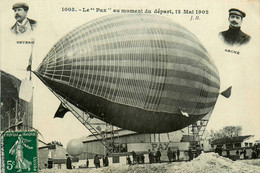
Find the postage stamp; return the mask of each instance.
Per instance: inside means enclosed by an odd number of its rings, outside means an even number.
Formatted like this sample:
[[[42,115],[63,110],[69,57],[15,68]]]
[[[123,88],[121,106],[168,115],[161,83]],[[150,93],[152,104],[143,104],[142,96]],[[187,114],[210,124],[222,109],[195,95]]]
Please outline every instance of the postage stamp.
[[[4,167],[5,173],[27,172],[38,172],[37,141],[37,132],[33,131],[27,131],[25,132],[6,132],[3,137],[4,155]]]

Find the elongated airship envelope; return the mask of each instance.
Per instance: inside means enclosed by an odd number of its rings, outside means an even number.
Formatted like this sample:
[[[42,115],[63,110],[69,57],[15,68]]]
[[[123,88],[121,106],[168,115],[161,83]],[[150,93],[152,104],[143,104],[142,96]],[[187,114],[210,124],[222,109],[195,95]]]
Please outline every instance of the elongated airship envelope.
[[[160,133],[173,131],[181,129],[199,120],[213,109],[217,100],[219,93],[220,82],[217,68],[206,50],[191,32],[167,18],[162,16],[141,14],[121,15],[111,15],[99,18],[85,24],[70,32],[57,42],[46,56],[35,73],[49,88],[80,109],[91,113],[101,120],[121,128],[143,133]]]

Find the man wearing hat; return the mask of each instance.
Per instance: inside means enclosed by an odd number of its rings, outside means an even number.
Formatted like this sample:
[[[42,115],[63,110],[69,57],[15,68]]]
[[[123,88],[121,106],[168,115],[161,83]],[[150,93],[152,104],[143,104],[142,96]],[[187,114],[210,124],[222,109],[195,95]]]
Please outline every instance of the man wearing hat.
[[[66,156],[66,168],[68,169],[72,169],[72,163],[71,159],[67,153]]]
[[[229,18],[228,18],[230,25],[229,24],[229,29],[226,31],[220,32],[219,34],[226,44],[233,46],[239,46],[248,43],[251,37],[241,31],[241,26],[243,19],[246,15],[245,13],[238,9],[233,8],[229,10]]]
[[[12,28],[11,26],[11,31],[15,34],[19,35],[20,34],[24,34],[32,32],[35,29],[36,25],[36,21],[31,19],[27,18],[27,14],[29,9],[29,7],[26,3],[20,2],[15,4],[14,4],[12,8],[14,10],[16,22]]]

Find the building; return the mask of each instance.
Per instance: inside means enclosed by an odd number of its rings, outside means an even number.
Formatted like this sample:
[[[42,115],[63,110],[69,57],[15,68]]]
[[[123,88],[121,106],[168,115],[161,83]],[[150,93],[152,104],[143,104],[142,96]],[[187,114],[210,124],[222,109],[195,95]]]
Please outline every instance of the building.
[[[3,71],[1,71],[1,131],[10,130],[30,130],[32,126],[33,120],[33,99],[29,102],[23,100],[19,98],[19,91],[21,83],[21,80],[20,80],[12,75],[7,73]]]
[[[230,137],[228,137],[222,138],[213,140],[211,143],[212,148],[221,147],[225,149],[232,149],[248,147],[252,147],[254,144],[254,140],[253,135],[248,135],[244,136]]]
[[[94,135],[92,135],[82,138],[81,139],[84,145],[83,153],[78,156],[82,164],[89,158],[90,166],[94,166],[92,162],[94,157],[96,154],[101,158],[109,152],[109,163],[120,163],[126,164],[126,158],[128,154],[133,161],[132,153],[133,151],[138,155],[144,154],[146,163],[150,162],[148,161],[148,151],[149,149],[155,154],[159,148],[161,155],[161,161],[168,161],[167,152],[168,148],[174,151],[180,150],[180,160],[188,160],[187,150],[191,146],[190,142],[194,142],[192,136],[184,135],[182,131],[178,131],[169,133],[159,134],[142,134],[135,132],[127,130],[121,129],[115,129],[117,130],[106,132],[108,133],[103,132],[104,137],[103,141],[98,140]],[[102,143],[108,144],[106,146],[102,144]],[[177,154],[176,159],[177,161]]]
[[[216,152],[218,150],[215,148],[221,148],[221,153],[222,155],[230,158],[235,160],[238,159],[246,159],[254,157],[252,155],[253,151],[255,148],[255,140],[253,135],[245,135],[247,136],[228,137],[223,138],[214,140],[211,143],[212,148],[215,149]],[[227,153],[227,152],[229,152],[229,157]],[[258,158],[258,153],[257,156]]]

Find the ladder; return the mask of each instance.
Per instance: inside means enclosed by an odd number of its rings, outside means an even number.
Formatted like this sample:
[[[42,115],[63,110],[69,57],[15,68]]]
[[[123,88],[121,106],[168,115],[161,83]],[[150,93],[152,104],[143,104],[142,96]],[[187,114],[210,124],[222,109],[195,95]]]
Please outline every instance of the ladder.
[[[203,119],[199,121],[201,127],[199,133],[200,140],[202,140],[202,138],[204,134],[206,128],[209,120],[203,120]]]
[[[189,131],[188,129],[189,133],[191,133],[192,134],[194,142],[199,145],[200,145],[200,143],[201,141],[206,128],[209,120],[207,119],[202,119],[193,124],[188,127]]]
[[[65,99],[61,96],[55,92],[49,87],[48,87],[57,98],[62,102],[63,106],[69,110],[88,130],[92,135],[96,137],[96,139],[104,145],[110,154],[112,152],[111,149],[112,148],[108,146],[106,140],[106,136],[102,136],[102,134],[95,129],[91,124],[90,122],[92,118],[93,117],[95,117],[96,116],[90,113],[84,112],[72,104],[70,103]],[[90,117],[91,115],[92,117]]]

